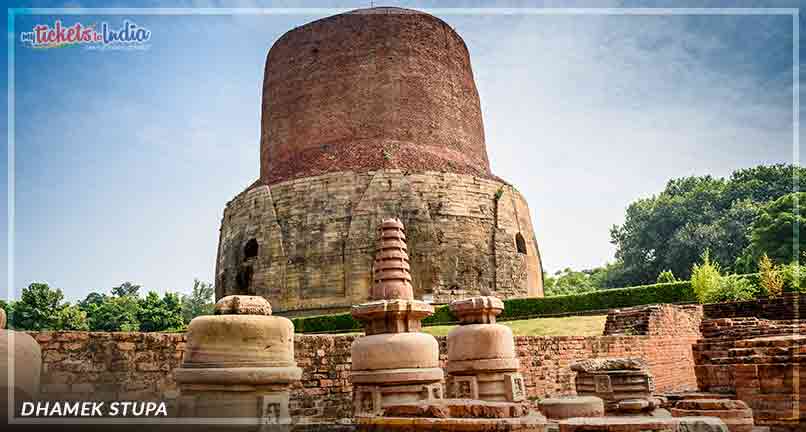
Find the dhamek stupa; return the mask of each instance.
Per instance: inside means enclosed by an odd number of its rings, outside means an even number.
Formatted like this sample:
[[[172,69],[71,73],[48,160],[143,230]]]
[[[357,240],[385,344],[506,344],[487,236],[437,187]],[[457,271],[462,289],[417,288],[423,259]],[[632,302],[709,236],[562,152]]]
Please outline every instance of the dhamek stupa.
[[[221,225],[216,274],[216,298],[232,295],[258,295],[267,298],[276,312],[288,314],[315,313],[344,310],[368,300],[371,287],[376,228],[384,218],[397,217],[406,225],[415,299],[443,303],[478,295],[483,290],[502,298],[543,296],[541,264],[529,209],[523,196],[511,185],[492,174],[489,165],[478,93],[475,85],[468,50],[462,38],[445,22],[426,13],[396,8],[373,8],[327,17],[289,31],[277,40],[268,53],[263,84],[259,179],[227,204]]]

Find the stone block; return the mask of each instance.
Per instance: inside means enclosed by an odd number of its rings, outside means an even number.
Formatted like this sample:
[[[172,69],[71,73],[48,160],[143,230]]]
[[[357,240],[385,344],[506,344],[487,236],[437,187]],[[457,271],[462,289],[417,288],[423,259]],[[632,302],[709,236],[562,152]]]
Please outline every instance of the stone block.
[[[597,417],[604,416],[604,404],[601,398],[591,396],[570,396],[572,397],[552,398],[541,399],[538,405],[540,412],[550,419],[565,419],[575,417]]]

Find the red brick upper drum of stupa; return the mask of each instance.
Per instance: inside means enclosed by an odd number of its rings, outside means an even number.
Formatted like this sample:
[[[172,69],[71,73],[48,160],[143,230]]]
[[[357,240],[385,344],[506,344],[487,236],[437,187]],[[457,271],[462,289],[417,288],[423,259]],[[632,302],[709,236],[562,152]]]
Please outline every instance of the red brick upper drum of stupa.
[[[266,184],[337,171],[363,172],[386,168],[397,168],[411,172],[439,171],[490,177],[479,99],[466,46],[458,34],[446,23],[431,15],[397,8],[374,8],[325,18],[289,31],[273,45],[267,57],[263,90],[261,141],[261,182]]]

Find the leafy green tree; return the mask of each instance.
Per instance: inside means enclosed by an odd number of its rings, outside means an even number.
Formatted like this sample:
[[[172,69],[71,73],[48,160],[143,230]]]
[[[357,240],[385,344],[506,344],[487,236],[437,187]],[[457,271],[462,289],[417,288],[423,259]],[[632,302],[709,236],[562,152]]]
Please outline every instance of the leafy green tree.
[[[770,199],[776,199],[792,189],[792,174],[806,175],[806,169],[789,165],[771,165],[735,171],[728,180],[703,175],[670,180],[661,194],[635,201],[628,206],[624,224],[611,228],[611,240],[617,246],[616,258],[622,265],[621,286],[646,284],[654,282],[661,271],[668,270],[685,280],[690,276],[692,267],[704,250],[710,250],[711,259],[729,271],[744,271],[757,260],[741,256],[750,243],[750,231],[762,208]]]
[[[213,313],[214,305],[214,286],[209,283],[194,279],[194,283],[191,295],[182,295],[182,311],[184,322],[187,324],[194,318],[201,315],[209,315]]]
[[[101,330],[100,326],[105,318],[100,311],[104,303],[110,298],[106,295],[95,292],[91,292],[85,299],[78,302],[77,307],[86,314],[88,325],[90,330],[97,331]]]
[[[132,283],[127,281],[116,287],[113,287],[111,290],[112,295],[119,297],[123,297],[127,296],[138,297],[141,286]]]
[[[709,291],[706,300],[707,303],[729,302],[742,301],[747,301],[755,299],[759,293],[758,286],[753,283],[742,275],[732,275],[721,277],[719,285],[716,290]]]
[[[724,199],[730,202],[745,199],[758,203],[764,203],[772,201],[786,194],[793,192],[793,179],[795,175],[803,176],[806,169],[788,164],[775,164],[773,165],[762,165],[751,168],[737,170],[732,173],[728,182]]]
[[[709,250],[706,249],[702,255],[702,263],[694,263],[691,273],[691,282],[692,288],[697,298],[700,303],[707,303],[716,298],[716,294],[722,284],[722,278],[719,265],[711,261]]]
[[[89,324],[88,322],[87,313],[81,309],[76,305],[68,305],[61,309],[58,315],[58,322],[57,326],[59,330],[69,330],[84,331],[89,330]]]
[[[798,247],[802,250],[806,250],[806,217],[800,211],[796,216],[795,211],[796,202],[806,204],[806,193],[800,192],[784,195],[763,208],[762,212],[753,224],[751,235],[751,243],[749,249],[753,257],[760,257],[765,254],[773,261],[780,264],[787,264],[798,261],[800,257],[793,256],[796,233],[799,239]],[[796,232],[795,224],[799,224]]]
[[[598,267],[590,270],[583,270],[590,274],[592,285],[597,288],[603,289],[623,287],[628,285],[627,275],[622,261],[617,260],[602,267]]]
[[[758,266],[759,270],[759,285],[766,294],[771,297],[779,297],[783,292],[785,282],[783,273],[779,267],[775,265],[769,257],[764,253],[759,260]]]
[[[15,303],[12,323],[14,328],[22,330],[59,330],[61,310],[66,306],[62,303],[64,297],[62,291],[58,289],[52,289],[45,283],[31,283],[28,287],[23,289],[20,300]]]
[[[0,307],[5,311],[7,323],[6,321],[6,328],[12,328],[12,318],[14,307],[15,302],[12,301],[0,300]]]
[[[775,266],[775,268],[782,278],[784,286],[782,291],[789,292],[798,292],[802,293],[806,292],[806,268],[802,265],[798,263],[793,263],[784,265],[780,264]]]
[[[139,327],[138,315],[139,309],[138,299],[130,295],[120,297],[116,296],[111,296],[105,297],[104,301],[96,306],[88,312],[89,324],[90,329],[94,331],[137,331]]]
[[[678,281],[676,277],[674,276],[673,272],[669,270],[665,270],[659,274],[657,279],[656,282],[659,283],[671,283],[676,282]]]
[[[555,272],[555,274],[544,279],[544,296],[551,296],[578,294],[595,291],[597,288],[593,286],[590,273],[583,271],[574,271],[569,268]]]
[[[101,294],[96,292],[90,292],[85,299],[78,302],[78,306],[83,310],[88,311],[93,307],[97,307],[105,301],[107,297],[105,294]]]
[[[161,331],[180,328],[184,325],[182,314],[181,302],[178,296],[172,293],[166,293],[161,300],[157,293],[150,291],[145,298],[139,301],[139,310],[137,316],[140,324],[139,327],[140,331],[148,332]]]

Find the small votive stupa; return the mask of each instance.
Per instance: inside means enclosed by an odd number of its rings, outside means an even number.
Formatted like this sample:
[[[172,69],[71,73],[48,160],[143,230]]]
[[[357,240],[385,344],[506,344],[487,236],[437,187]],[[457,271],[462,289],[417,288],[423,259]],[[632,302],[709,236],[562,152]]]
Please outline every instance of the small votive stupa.
[[[379,415],[384,407],[391,404],[436,399],[442,399],[444,374],[439,365],[439,344],[433,336],[420,332],[421,320],[433,313],[433,308],[427,303],[413,299],[409,259],[403,223],[396,219],[385,219],[379,228],[376,257],[373,266],[374,282],[370,295],[371,302],[353,306],[352,316],[363,323],[366,336],[356,339],[352,346],[352,358],[353,408],[356,415],[368,416]]]
[[[288,318],[271,316],[271,307],[268,301],[258,296],[227,296],[218,301],[215,306],[215,315],[195,317],[188,327],[186,352],[181,368],[176,370],[175,377],[180,391],[179,406],[179,415],[183,417],[226,419],[233,419],[233,424],[257,424],[262,425],[287,424],[291,422],[288,409],[289,387],[300,379],[301,373],[294,360],[294,325]]]
[[[504,304],[500,299],[490,296],[480,296],[452,302],[449,307],[462,324],[450,331],[447,337],[448,363],[448,392],[450,397],[488,401],[500,401],[517,402],[525,399],[525,387],[523,378],[519,372],[519,361],[516,355],[512,330],[507,326],[496,324],[496,317],[504,310]]]

